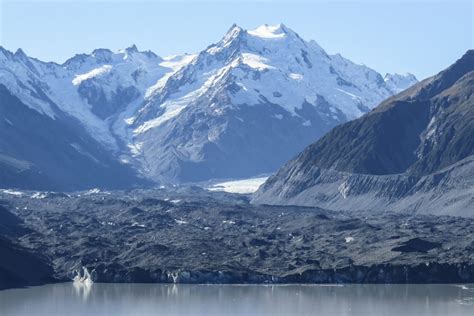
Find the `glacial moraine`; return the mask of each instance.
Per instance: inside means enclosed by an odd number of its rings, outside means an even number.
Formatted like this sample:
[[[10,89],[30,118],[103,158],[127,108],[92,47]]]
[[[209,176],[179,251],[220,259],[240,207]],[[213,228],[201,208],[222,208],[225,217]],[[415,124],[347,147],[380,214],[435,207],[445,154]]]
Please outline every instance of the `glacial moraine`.
[[[7,230],[2,231],[3,237],[13,244],[27,250],[30,255],[44,258],[52,268],[49,280],[69,281],[84,273],[83,266],[90,274],[90,279],[95,282],[118,283],[396,283],[474,283],[474,219],[391,213],[377,213],[361,212],[353,214],[306,207],[254,205],[249,204],[247,196],[220,192],[211,192],[195,187],[174,187],[165,189],[103,192],[48,193],[24,192],[20,194],[0,193],[0,204],[20,221],[10,221],[22,229],[19,235],[13,235]]]

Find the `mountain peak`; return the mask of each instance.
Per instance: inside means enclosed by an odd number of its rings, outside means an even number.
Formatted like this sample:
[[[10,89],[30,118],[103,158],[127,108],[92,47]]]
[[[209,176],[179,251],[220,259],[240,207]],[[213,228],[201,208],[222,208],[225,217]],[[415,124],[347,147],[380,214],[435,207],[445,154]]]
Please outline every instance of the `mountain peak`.
[[[465,59],[470,60],[471,60],[471,62],[474,57],[474,49],[469,49],[458,61],[458,62]]]
[[[254,37],[258,37],[266,39],[281,39],[286,37],[290,34],[297,34],[292,31],[292,30],[288,28],[282,23],[275,25],[271,25],[265,24],[260,26],[253,30],[247,32]]]
[[[99,49],[94,49],[92,52],[92,56],[96,57],[109,55],[113,54],[111,50],[103,48],[97,48]]]
[[[466,73],[471,71],[474,70],[474,49],[470,49],[459,59],[451,66],[445,70],[440,73],[440,75],[447,76],[452,75],[456,76],[461,77]]]
[[[111,62],[113,53],[111,50],[103,48],[93,49],[91,56],[95,58],[96,61],[102,63]]]
[[[207,51],[213,55],[224,50],[231,49],[232,52],[236,48],[248,45],[253,49],[256,47],[262,47],[269,40],[299,39],[304,42],[297,33],[286,27],[283,23],[272,25],[264,24],[252,30],[246,30],[236,24],[233,24],[222,39],[222,40],[215,44],[208,47]]]
[[[244,29],[237,24],[235,23],[234,22],[228,30],[227,33],[232,32],[234,30],[238,30],[240,31]]]
[[[125,50],[128,54],[135,53],[139,52],[137,46],[134,44],[132,44],[132,45],[126,48],[125,49]]]
[[[15,53],[16,58],[17,57],[22,57],[20,58],[27,57],[23,50],[20,48],[19,47]]]
[[[223,43],[228,43],[241,36],[241,34],[245,33],[245,30],[236,24],[234,23],[229,29],[223,39]]]
[[[213,55],[226,49],[230,47],[234,47],[239,45],[240,41],[245,37],[246,31],[238,25],[234,23],[228,30],[222,39],[218,43],[210,45],[205,51]]]
[[[462,77],[469,72],[474,71],[474,50],[469,50],[459,59],[452,65],[431,78],[431,80],[420,89],[419,96],[425,98],[429,98],[448,88],[454,84],[458,80]]]
[[[7,49],[1,46],[0,47],[0,58],[5,58],[9,59],[15,56],[16,55]]]

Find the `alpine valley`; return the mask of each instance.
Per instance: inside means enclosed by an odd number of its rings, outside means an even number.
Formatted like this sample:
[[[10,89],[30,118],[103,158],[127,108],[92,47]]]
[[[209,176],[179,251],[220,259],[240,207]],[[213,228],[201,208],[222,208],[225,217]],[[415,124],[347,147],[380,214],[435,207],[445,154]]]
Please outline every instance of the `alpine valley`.
[[[306,41],[282,24],[247,31],[234,24],[220,41],[197,54],[161,57],[133,46],[115,53],[105,48],[72,57],[62,65],[30,58],[22,51],[0,50],[0,285],[0,289],[73,280],[77,290],[87,292],[94,282],[117,283],[458,283],[465,293],[472,293],[468,283],[474,283],[474,53],[473,49],[438,74],[419,83],[413,75],[382,75],[364,65],[358,65],[338,55],[329,55],[315,41]],[[265,181],[267,173],[275,173],[254,193],[249,188]],[[223,191],[238,184],[241,194]],[[458,304],[473,304],[472,295]],[[452,315],[440,308],[441,315]]]
[[[340,55],[329,55],[315,41],[306,41],[284,24],[274,26],[264,25],[248,32],[234,24],[221,40],[196,54],[186,54],[162,58],[150,51],[139,51],[135,45],[115,53],[107,49],[96,49],[90,54],[78,54],[62,64],[41,61],[28,56],[20,49],[14,53],[0,47],[0,187],[45,190],[73,190],[97,187],[114,189],[144,186],[157,183],[170,184],[197,182],[213,179],[245,178],[276,171],[280,166],[334,127],[367,113],[382,101],[418,82],[413,75],[381,74],[366,66],[354,63]]]

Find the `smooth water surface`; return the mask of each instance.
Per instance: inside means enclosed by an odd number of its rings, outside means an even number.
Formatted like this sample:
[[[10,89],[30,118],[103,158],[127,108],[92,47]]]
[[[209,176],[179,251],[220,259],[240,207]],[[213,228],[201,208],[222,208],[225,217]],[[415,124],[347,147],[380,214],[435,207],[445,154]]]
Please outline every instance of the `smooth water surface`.
[[[251,315],[362,315],[366,316],[393,315],[402,316],[445,315],[474,315],[474,285],[285,285],[168,285],[146,284],[93,284],[88,286],[80,284],[66,283],[21,289],[0,291],[0,316],[19,315],[59,315],[63,316],[86,315]]]

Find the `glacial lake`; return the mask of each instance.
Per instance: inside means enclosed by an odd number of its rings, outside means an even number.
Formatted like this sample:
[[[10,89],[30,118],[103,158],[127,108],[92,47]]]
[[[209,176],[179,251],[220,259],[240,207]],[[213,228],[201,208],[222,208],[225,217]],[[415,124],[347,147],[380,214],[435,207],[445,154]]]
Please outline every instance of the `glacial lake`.
[[[33,315],[63,316],[86,315],[90,316],[101,315],[249,315],[359,315],[369,316],[392,315],[401,316],[414,315],[418,316],[429,315],[451,316],[462,315],[474,316],[474,285],[273,285],[168,285],[146,284],[93,284],[89,286],[66,283],[20,289],[15,289],[0,291],[0,316]]]

